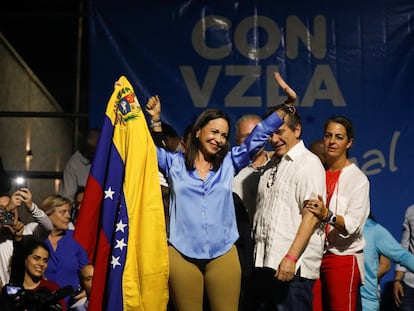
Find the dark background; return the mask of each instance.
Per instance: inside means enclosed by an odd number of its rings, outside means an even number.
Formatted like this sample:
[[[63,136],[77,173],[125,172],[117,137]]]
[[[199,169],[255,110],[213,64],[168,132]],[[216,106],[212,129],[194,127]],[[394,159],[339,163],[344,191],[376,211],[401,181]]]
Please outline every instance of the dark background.
[[[0,5],[0,31],[62,107],[65,112],[75,112],[88,113],[88,27],[87,4],[85,0],[40,0],[32,1],[20,0],[18,1],[3,1]],[[83,118],[83,122],[87,122],[87,118]]]

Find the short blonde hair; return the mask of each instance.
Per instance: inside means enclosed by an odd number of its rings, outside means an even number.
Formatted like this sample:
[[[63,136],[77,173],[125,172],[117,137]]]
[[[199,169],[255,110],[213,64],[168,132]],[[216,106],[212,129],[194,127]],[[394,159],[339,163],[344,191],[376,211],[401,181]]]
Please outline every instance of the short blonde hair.
[[[71,203],[69,199],[59,195],[52,195],[47,197],[41,202],[40,207],[48,216],[52,214],[55,210],[55,208],[66,204],[71,205]]]

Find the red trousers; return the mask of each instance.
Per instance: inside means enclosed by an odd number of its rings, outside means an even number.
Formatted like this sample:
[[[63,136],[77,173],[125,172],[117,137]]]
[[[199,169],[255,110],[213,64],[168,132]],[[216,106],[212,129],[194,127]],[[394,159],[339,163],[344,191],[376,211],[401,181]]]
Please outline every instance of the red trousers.
[[[356,257],[353,255],[340,256],[329,253],[324,255],[321,266],[320,278],[315,283],[313,290],[314,295],[313,306],[313,311],[356,311],[359,288],[361,284],[361,279]]]

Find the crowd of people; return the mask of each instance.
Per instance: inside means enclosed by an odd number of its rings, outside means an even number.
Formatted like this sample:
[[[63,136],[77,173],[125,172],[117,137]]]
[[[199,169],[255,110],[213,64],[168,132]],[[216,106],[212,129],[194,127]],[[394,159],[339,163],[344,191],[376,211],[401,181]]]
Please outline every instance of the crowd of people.
[[[322,131],[322,139],[318,139],[307,148],[301,137],[302,125],[300,115],[293,104],[296,95],[276,72],[275,78],[288,97],[285,103],[276,107],[265,117],[250,114],[242,116],[236,121],[235,146],[229,147],[230,128],[228,116],[221,111],[209,109],[203,112],[192,126],[192,131],[181,153],[168,151],[162,142],[161,104],[158,97],[151,97],[146,107],[157,148],[159,166],[164,171],[165,183],[173,189],[168,203],[169,227],[170,285],[173,310],[379,310],[381,298],[379,280],[390,268],[391,261],[404,266],[396,274],[394,285],[395,301],[397,305],[410,299],[409,273],[402,279],[404,269],[411,271],[413,257],[408,246],[400,245],[385,228],[373,220],[369,199],[370,185],[368,178],[348,157],[355,138],[351,120],[343,116],[328,118]],[[267,123],[278,115],[281,123]],[[235,247],[238,252],[238,261],[233,258]],[[240,160],[247,155],[248,161]],[[241,216],[240,206],[245,214]]]
[[[390,261],[397,263],[393,287],[395,304],[403,310],[414,309],[414,258],[412,225],[414,207],[407,209],[402,244],[398,243],[386,229],[374,220],[370,205],[370,184],[368,178],[349,158],[349,151],[354,144],[355,134],[351,120],[343,116],[329,117],[322,130],[322,137],[308,146],[301,137],[303,129],[300,113],[295,105],[296,94],[276,72],[275,80],[288,97],[285,102],[274,107],[264,116],[249,114],[241,116],[235,124],[235,145],[231,146],[230,117],[220,109],[206,109],[187,127],[183,138],[169,125],[161,120],[161,102],[158,96],[152,96],[145,106],[156,149],[164,207],[168,241],[170,302],[167,309],[177,311],[195,311],[340,310],[380,310],[381,296],[379,280],[390,268]],[[47,197],[37,206],[28,187],[23,187],[10,194],[6,191],[0,195],[1,220],[0,229],[0,278],[2,289],[1,310],[12,310],[17,288],[37,295],[54,293],[69,286],[73,291],[63,293],[49,304],[60,310],[87,310],[89,293],[92,286],[93,267],[85,251],[73,237],[77,214],[82,205],[82,196],[100,131],[93,128],[86,136],[86,141],[67,163],[60,192]],[[20,221],[17,209],[22,204],[35,222],[25,223]]]
[[[97,130],[88,131],[85,142],[79,150],[75,152],[65,168],[64,182],[58,194],[49,195],[40,202],[39,206],[33,201],[30,189],[24,185],[10,194],[11,182],[2,183],[0,195],[0,246],[0,285],[2,289],[0,299],[0,310],[87,310],[87,296],[89,291],[86,285],[86,274],[91,274],[90,263],[86,252],[73,237],[77,213],[80,207],[84,188],[97,142]],[[26,213],[35,221],[23,223],[24,215],[19,215],[20,210]],[[10,177],[4,175],[5,181]],[[89,283],[92,281],[89,275]]]

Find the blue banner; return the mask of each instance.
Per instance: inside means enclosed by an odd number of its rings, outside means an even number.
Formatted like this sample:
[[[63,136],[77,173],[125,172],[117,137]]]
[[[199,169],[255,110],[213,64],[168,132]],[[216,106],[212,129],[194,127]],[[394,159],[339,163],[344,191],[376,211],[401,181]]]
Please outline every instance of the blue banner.
[[[90,73],[91,99],[90,122],[92,126],[100,126],[109,91],[120,74],[127,76],[136,90],[141,105],[145,104],[150,95],[159,94],[162,105],[162,119],[173,126],[180,134],[205,107],[218,107],[224,109],[234,122],[241,114],[252,113],[264,115],[268,108],[284,101],[285,97],[273,79],[273,72],[279,71],[284,79],[296,90],[299,98],[296,104],[303,120],[303,137],[306,144],[322,137],[324,121],[332,115],[345,115],[354,122],[356,138],[350,154],[361,169],[367,174],[371,184],[371,204],[373,215],[400,240],[405,209],[413,203],[414,175],[412,160],[414,153],[414,89],[412,79],[414,71],[414,4],[412,0],[359,1],[354,0],[341,4],[335,2],[294,0],[285,2],[271,0],[251,1],[127,1],[91,0],[90,5],[90,50],[91,66]]]

